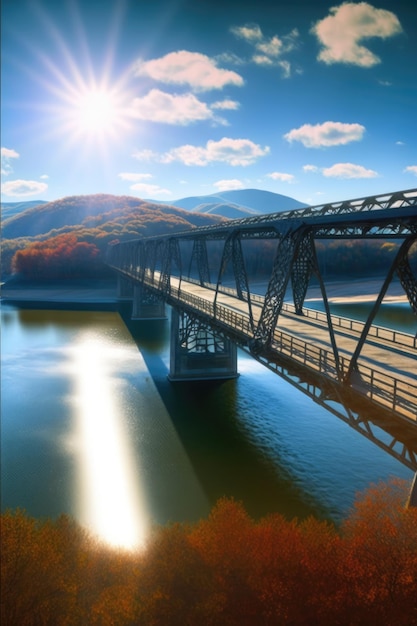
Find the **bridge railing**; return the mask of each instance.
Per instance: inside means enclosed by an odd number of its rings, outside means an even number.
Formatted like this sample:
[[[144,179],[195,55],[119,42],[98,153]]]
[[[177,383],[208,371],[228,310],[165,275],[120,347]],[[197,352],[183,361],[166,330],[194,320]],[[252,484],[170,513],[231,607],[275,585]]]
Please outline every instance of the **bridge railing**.
[[[361,363],[351,386],[357,391],[370,399],[394,411],[399,412],[409,418],[417,420],[417,386],[411,384],[369,367]],[[314,369],[333,380],[337,377],[337,368],[333,353],[323,348],[308,343],[291,335],[275,330],[272,348],[283,354]],[[342,374],[346,375],[349,370],[349,359],[341,355],[340,364]]]
[[[398,413],[417,422],[417,385],[413,385],[365,365],[359,364],[358,372],[352,384],[355,391],[367,397],[376,403]],[[333,381],[337,380],[337,367],[333,353],[326,349],[312,344],[294,336],[275,329],[271,349],[278,355],[284,355],[316,371]],[[242,339],[252,339],[253,333],[248,318],[224,305],[214,303],[176,287],[171,286],[170,296],[179,303],[186,304],[198,313],[202,313],[218,323],[223,324],[242,336]],[[348,357],[341,356],[340,363],[342,374],[348,374],[350,361]],[[149,276],[145,281],[150,287],[156,287]]]
[[[414,336],[403,332],[376,325],[373,325],[369,328],[368,335],[379,339],[385,341],[410,348],[417,349],[417,335]],[[339,328],[354,332],[361,333],[365,325],[363,322],[332,314],[331,316],[333,325]],[[305,317],[321,322],[327,323],[326,315],[324,312],[308,308],[303,308],[303,313]],[[295,313],[295,306],[289,303],[283,303],[283,310],[290,313]]]
[[[368,332],[368,336],[404,347],[415,349],[417,350],[417,334],[413,336],[410,334],[380,326],[372,325]],[[331,316],[333,325],[336,327],[361,334],[365,325],[363,322],[332,314]],[[326,314],[322,311],[303,307],[303,316],[321,323],[327,324],[327,319]],[[281,311],[294,314],[295,312],[295,305],[284,301]],[[264,297],[258,294],[250,293],[251,303],[256,303],[263,305],[264,301]],[[236,297],[237,293],[235,289],[228,287],[222,286],[218,289],[222,293],[228,294]],[[199,285],[199,281],[191,278],[186,278],[187,282],[191,282]],[[204,285],[208,288],[215,290],[216,286],[212,285]]]

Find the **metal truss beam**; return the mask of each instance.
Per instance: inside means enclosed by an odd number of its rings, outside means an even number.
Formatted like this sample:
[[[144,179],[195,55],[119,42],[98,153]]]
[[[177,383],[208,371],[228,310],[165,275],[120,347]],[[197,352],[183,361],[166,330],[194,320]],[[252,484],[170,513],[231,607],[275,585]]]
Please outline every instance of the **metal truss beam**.
[[[410,250],[417,240],[417,189],[323,205],[294,211],[264,215],[226,222],[216,226],[204,227],[173,235],[148,238],[109,246],[106,262],[123,276],[142,283],[159,293],[174,307],[186,306],[200,322],[190,321],[185,332],[198,336],[198,323],[206,324],[246,349],[258,360],[285,377],[294,378],[293,371],[315,389],[314,398],[337,415],[334,402],[344,406],[344,420],[375,440],[373,424],[381,425],[373,409],[389,416],[381,404],[366,401],[363,390],[356,390],[356,379],[365,374],[359,358],[373,321],[393,277],[397,274],[413,311],[417,315],[417,279],[410,262]],[[376,301],[363,328],[355,350],[350,359],[339,357],[326,290],[317,259],[315,241],[326,238],[395,239],[401,242],[398,253],[388,272]],[[318,378],[306,369],[300,368],[296,351],[284,359],[285,349],[278,343],[285,339],[279,328],[279,320],[288,285],[291,280],[295,312],[301,316],[310,279],[313,275],[317,278],[322,295],[329,332],[331,348],[317,348],[320,362]],[[277,245],[271,273],[259,318],[254,319],[252,308],[256,296],[250,293],[248,276],[245,265],[244,242],[248,240],[268,240],[275,240]],[[197,263],[198,281],[202,287],[215,290],[214,298],[205,300],[201,310],[193,303],[199,296],[182,294],[183,268],[181,247],[190,252],[192,244],[190,268]],[[244,318],[242,307],[224,306],[218,294],[225,292],[222,281],[228,265],[232,265],[235,288],[234,297],[248,303],[248,315]],[[207,245],[212,240],[224,242],[216,286],[211,285]],[[398,455],[417,467],[417,445]],[[388,428],[392,438],[387,448],[397,448],[397,441],[403,441],[403,451],[408,443]],[[322,351],[328,369],[321,370]],[[363,411],[356,400],[365,398]],[[394,420],[396,407],[394,401],[391,414]],[[171,286],[171,276],[175,276],[175,287]],[[291,338],[291,346],[298,340],[295,336]],[[309,351],[316,346],[308,344]]]
[[[193,267],[193,261],[196,260],[197,266],[198,275],[201,287],[211,282],[210,277],[210,273],[208,259],[206,240],[205,238],[197,237],[193,243],[193,247],[190,262],[189,275],[191,275],[192,265]]]

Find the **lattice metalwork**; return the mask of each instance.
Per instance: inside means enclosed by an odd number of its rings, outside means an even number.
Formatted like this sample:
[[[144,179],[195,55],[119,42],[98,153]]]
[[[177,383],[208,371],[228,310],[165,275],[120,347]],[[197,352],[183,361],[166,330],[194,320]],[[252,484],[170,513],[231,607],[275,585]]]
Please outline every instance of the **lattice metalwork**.
[[[187,309],[180,330],[182,345],[198,353],[222,350],[227,337],[249,351],[256,358],[279,373],[286,368],[320,390],[320,401],[332,411],[334,402],[340,402],[347,410],[349,424],[364,428],[372,440],[378,439],[359,405],[364,402],[365,412],[393,438],[387,448],[395,448],[397,440],[403,442],[403,450],[409,450],[409,463],[417,463],[417,445],[410,433],[417,428],[402,419],[417,407],[417,394],[412,383],[392,377],[388,383],[379,383],[377,368],[366,368],[359,357],[373,321],[394,274],[398,276],[412,308],[417,314],[417,280],[410,264],[409,252],[413,243],[417,241],[417,189],[307,208],[295,211],[258,216],[191,230],[183,233],[116,244],[108,249],[107,262],[123,276],[146,284],[174,307]],[[402,242],[396,258],[386,276],[368,319],[358,333],[359,338],[353,356],[339,356],[324,283],[318,266],[315,241],[328,238],[339,239],[394,239]],[[282,331],[284,321],[280,317],[288,284],[291,279],[296,313],[301,314],[311,275],[317,276],[323,299],[330,340],[325,346],[315,345],[312,339],[305,341],[294,333]],[[242,242],[250,240],[276,240],[277,246],[270,279],[264,297],[250,293]],[[189,243],[193,243],[191,259],[197,266],[199,282],[209,293],[194,292],[183,285],[187,278],[182,276],[181,246],[190,251]],[[216,251],[224,243],[217,283],[211,285],[207,251],[208,241],[216,241]],[[221,285],[228,264],[233,266],[235,289]],[[170,289],[171,275],[180,281],[181,290]],[[407,436],[397,435],[398,424],[407,431]],[[385,384],[383,402],[377,399]],[[256,324],[251,310],[256,302]],[[249,316],[241,302],[248,301]],[[386,403],[392,395],[392,404],[387,408]],[[227,294],[236,301],[228,300]]]
[[[270,344],[277,321],[282,308],[285,294],[290,277],[296,248],[299,241],[303,233],[301,232],[294,234],[290,231],[279,241],[273,265],[271,278],[269,282],[260,318],[254,334],[252,349],[255,352],[263,349]]]
[[[164,241],[162,252],[162,270],[160,276],[160,287],[164,294],[168,294],[170,289],[170,284],[171,270],[174,263],[180,278],[182,275],[182,268],[181,253],[178,238],[172,237]]]
[[[355,350],[351,358],[349,368],[345,378],[346,382],[350,382],[353,373],[358,371],[358,359],[369,332],[371,326],[380,307],[382,301],[386,293],[396,271],[400,274],[409,265],[407,257],[408,251],[414,239],[410,238],[403,242],[386,276],[379,293],[369,314]],[[407,280],[406,285],[412,290],[413,288]],[[416,287],[414,276],[413,278],[414,282],[414,291]],[[402,270],[398,270],[401,266]],[[413,297],[413,292],[410,296]]]
[[[199,318],[181,310],[179,318],[179,346],[188,353],[198,353],[196,354],[207,353],[216,354],[225,352],[226,347],[225,336],[219,332],[213,330],[210,326],[206,324]]]
[[[314,251],[314,242],[313,233],[309,230],[301,240],[295,255],[294,261],[291,273],[291,279],[294,305],[296,314],[302,314],[302,310],[306,294],[312,273],[315,268],[314,265],[315,258]]]
[[[411,307],[415,315],[417,315],[417,279],[412,270],[409,261],[408,255],[411,247],[417,240],[415,239],[410,239],[407,243],[402,254],[397,263],[396,270],[402,286],[408,298]]]
[[[196,261],[199,280],[201,285],[208,284],[211,282],[210,277],[210,273],[208,260],[207,247],[205,238],[199,238],[199,237],[194,240],[190,263],[189,276],[191,273],[191,269],[193,266],[194,261]]]

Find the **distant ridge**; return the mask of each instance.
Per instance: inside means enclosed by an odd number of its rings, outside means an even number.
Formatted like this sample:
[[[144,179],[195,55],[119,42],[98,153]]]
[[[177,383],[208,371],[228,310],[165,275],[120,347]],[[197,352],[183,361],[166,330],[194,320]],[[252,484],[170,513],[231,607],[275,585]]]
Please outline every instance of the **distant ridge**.
[[[1,202],[1,219],[4,220],[14,216],[28,209],[45,204],[47,204],[47,201],[39,200],[32,201],[12,202]]]
[[[168,204],[185,209],[192,212],[214,214],[233,219],[237,218],[248,217],[259,214],[268,214],[290,210],[304,208],[308,205],[290,197],[272,192],[263,190],[253,189],[245,189],[243,190],[233,190],[207,195],[186,197],[170,202],[164,201],[159,203]]]
[[[137,197],[127,196],[116,196],[108,194],[94,194],[90,195],[68,196],[58,200],[29,207],[17,213],[2,221],[2,239],[14,239],[20,237],[35,237],[49,233],[53,236],[59,234],[64,229],[66,233],[73,229],[86,228],[92,229],[107,222],[112,223],[123,216],[126,228],[121,235],[139,236],[143,232],[143,220],[149,226],[153,223],[157,227],[158,222],[165,222],[168,228],[169,219],[172,223],[171,227],[180,228],[218,223],[222,219],[217,215],[207,215],[196,213],[191,213],[179,207],[143,200]],[[142,221],[138,231],[133,222],[140,217]]]

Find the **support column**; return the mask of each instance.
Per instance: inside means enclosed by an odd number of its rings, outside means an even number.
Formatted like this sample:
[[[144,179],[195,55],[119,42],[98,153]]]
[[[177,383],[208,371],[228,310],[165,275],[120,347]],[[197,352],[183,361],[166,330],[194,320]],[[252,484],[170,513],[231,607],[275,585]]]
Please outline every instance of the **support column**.
[[[133,289],[134,285],[133,282],[125,278],[118,274],[117,277],[117,298],[121,300],[132,299],[133,297]]]
[[[160,319],[166,319],[165,305],[165,301],[148,289],[141,285],[134,285],[133,295],[132,318],[133,320]]]
[[[237,346],[219,332],[212,329],[196,318],[192,318],[185,313],[172,308],[170,364],[169,380],[177,381],[229,379],[238,377],[237,364]]]

